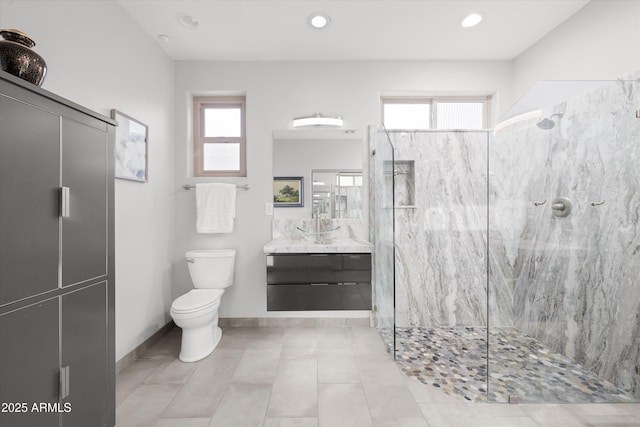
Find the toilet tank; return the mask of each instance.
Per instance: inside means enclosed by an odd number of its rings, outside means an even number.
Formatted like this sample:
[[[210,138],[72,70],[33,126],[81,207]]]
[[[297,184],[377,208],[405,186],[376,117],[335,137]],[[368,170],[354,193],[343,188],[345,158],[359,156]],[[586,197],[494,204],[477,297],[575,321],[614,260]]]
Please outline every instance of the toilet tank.
[[[236,251],[233,249],[200,249],[187,251],[185,255],[189,271],[194,287],[204,289],[221,288],[225,288],[233,284],[235,255]]]

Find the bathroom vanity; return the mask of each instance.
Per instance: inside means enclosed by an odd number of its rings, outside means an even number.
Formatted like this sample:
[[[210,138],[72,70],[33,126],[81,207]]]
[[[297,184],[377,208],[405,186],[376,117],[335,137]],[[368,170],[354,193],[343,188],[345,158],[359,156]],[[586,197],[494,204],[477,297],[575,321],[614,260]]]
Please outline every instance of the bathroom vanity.
[[[372,310],[371,281],[371,259],[372,245],[365,240],[369,235],[365,212],[367,212],[367,180],[363,178],[362,154],[364,149],[362,132],[355,130],[333,129],[296,129],[273,132],[273,179],[280,177],[299,177],[304,184],[299,207],[276,206],[272,223],[272,240],[265,245],[267,286],[267,311],[291,311]]]
[[[321,244],[310,243],[304,240],[288,239],[276,239],[265,245],[267,277],[267,311],[343,310],[371,310],[371,245],[362,241],[347,239]]]

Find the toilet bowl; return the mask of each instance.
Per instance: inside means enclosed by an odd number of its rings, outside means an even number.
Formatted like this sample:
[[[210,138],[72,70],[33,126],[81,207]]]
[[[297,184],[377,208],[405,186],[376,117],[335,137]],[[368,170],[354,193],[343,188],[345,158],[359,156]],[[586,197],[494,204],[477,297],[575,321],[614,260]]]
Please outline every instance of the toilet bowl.
[[[210,354],[218,344],[223,333],[218,326],[218,311],[224,290],[233,283],[235,250],[231,249],[197,250],[188,251],[185,255],[190,275],[194,286],[192,290],[174,300],[171,306],[170,313],[176,325],[183,329],[179,359],[184,362],[194,362],[202,359]]]

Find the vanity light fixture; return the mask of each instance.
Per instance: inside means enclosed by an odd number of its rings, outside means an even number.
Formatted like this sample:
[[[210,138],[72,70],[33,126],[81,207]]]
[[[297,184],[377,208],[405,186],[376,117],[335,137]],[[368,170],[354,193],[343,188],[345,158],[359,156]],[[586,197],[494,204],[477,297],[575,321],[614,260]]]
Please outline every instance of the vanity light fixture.
[[[313,13],[308,17],[307,21],[311,27],[312,26],[315,29],[322,29],[326,27],[330,22],[330,20],[329,16],[321,13]]]
[[[293,119],[293,128],[308,126],[318,126],[343,127],[343,118],[336,116],[325,116],[320,113],[316,113],[316,114],[309,116],[298,117]]]
[[[473,27],[479,24],[482,20],[483,19],[481,15],[476,13],[473,13],[468,15],[462,20],[461,25],[462,27],[467,28]]]

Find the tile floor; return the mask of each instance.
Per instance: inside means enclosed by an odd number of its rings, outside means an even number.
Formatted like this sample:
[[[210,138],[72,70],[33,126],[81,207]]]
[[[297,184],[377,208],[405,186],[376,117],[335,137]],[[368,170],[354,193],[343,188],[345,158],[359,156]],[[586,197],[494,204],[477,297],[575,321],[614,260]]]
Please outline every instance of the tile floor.
[[[375,329],[354,326],[350,327],[225,327],[222,341],[214,353],[202,361],[186,364],[177,359],[180,341],[180,329],[173,329],[143,356],[119,374],[116,381],[117,427],[141,426],[150,427],[357,427],[416,427],[471,426],[477,427],[594,426],[605,427],[640,426],[640,404],[511,405],[505,404],[468,403],[462,397],[449,395],[404,375],[388,355]]]

